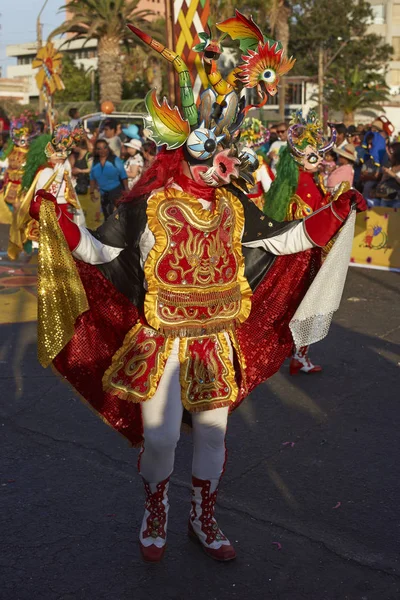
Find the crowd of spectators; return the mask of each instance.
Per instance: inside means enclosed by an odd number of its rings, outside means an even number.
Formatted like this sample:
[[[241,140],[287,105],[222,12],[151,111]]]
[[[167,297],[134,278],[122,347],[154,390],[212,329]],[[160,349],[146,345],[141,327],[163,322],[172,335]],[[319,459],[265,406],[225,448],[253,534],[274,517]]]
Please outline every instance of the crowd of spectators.
[[[342,122],[332,124],[337,132],[336,144],[332,150],[326,153],[320,171],[323,183],[328,190],[333,191],[343,182],[347,182],[361,192],[372,206],[400,207],[400,135],[394,135],[393,127],[384,116],[375,119],[371,124],[345,126]],[[263,149],[269,167],[275,175],[281,148],[287,144],[287,137],[288,123],[270,124],[270,139]]]

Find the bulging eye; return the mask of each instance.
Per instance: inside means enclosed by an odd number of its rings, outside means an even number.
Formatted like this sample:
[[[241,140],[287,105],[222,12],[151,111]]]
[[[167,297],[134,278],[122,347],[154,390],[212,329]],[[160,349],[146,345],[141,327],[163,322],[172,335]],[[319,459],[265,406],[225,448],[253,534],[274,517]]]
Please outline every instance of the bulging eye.
[[[214,130],[210,130],[205,128],[200,127],[192,132],[189,136],[186,143],[189,154],[193,157],[200,160],[206,160],[214,154],[217,148],[218,142],[225,136],[215,136]]]
[[[272,69],[266,69],[263,74],[262,77],[262,79],[268,83],[274,83],[276,79],[276,72]]]
[[[307,157],[307,161],[311,164],[314,164],[318,162],[319,158],[316,154],[311,154]]]

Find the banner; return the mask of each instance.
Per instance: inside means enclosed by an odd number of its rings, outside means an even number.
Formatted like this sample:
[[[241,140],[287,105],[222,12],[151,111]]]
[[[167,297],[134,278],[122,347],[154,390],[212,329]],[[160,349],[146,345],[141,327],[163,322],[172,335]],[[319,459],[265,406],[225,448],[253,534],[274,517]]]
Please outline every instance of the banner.
[[[400,270],[400,210],[395,208],[375,207],[357,215],[355,234],[352,250],[351,264],[372,268],[391,269]]]
[[[197,102],[202,86],[208,88],[208,83],[201,60],[201,54],[192,51],[192,47],[202,41],[197,37],[200,32],[207,31],[207,24],[210,14],[210,0],[173,0],[174,45],[174,49],[182,58],[187,66],[192,77],[193,89],[195,101]]]

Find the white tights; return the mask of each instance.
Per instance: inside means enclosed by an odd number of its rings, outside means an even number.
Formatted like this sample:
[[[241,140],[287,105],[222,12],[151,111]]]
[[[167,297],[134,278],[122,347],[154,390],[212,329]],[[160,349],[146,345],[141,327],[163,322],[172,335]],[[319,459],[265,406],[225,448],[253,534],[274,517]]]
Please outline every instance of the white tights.
[[[141,455],[140,464],[140,473],[147,482],[157,483],[167,478],[173,471],[176,444],[179,440],[183,410],[179,377],[179,365],[178,354],[179,340],[176,339],[171,353],[167,361],[155,395],[141,405],[144,430],[144,448]],[[222,473],[225,460],[225,437],[228,414],[228,407],[225,407],[191,414],[193,427],[193,441],[194,447],[192,467],[192,474],[200,479],[211,480],[218,480]]]

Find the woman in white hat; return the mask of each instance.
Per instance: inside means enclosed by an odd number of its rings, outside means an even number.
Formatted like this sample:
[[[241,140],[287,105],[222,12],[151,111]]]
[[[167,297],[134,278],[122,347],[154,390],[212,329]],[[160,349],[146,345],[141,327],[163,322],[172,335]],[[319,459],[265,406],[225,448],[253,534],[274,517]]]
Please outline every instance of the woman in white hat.
[[[142,147],[142,142],[137,139],[132,139],[127,142],[123,145],[126,147],[128,154],[128,158],[124,164],[126,172],[128,176],[128,187],[130,191],[139,179],[142,173],[144,165],[144,161],[143,157],[141,153]]]
[[[356,150],[353,144],[347,144],[340,148],[334,148],[334,152],[338,155],[338,166],[329,176],[327,182],[327,188],[332,191],[342,183],[347,181],[351,187],[353,186],[354,174],[354,164],[357,159],[357,155]]]

